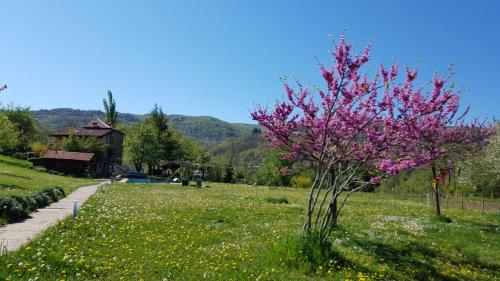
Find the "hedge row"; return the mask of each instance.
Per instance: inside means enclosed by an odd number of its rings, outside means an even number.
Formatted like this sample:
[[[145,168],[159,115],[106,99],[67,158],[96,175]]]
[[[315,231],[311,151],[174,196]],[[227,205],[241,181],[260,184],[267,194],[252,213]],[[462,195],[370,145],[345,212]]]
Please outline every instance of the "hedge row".
[[[10,222],[18,220],[26,217],[30,213],[34,211],[39,208],[42,208],[65,197],[65,193],[63,189],[56,187],[54,188],[48,188],[41,191],[36,194],[32,195],[24,196],[18,196],[6,197],[0,198],[0,218],[3,218]]]

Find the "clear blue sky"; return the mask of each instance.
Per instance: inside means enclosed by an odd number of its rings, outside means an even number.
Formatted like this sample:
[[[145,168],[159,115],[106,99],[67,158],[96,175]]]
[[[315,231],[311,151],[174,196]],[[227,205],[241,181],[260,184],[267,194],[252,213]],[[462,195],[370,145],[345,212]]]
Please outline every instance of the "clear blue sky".
[[[372,66],[394,62],[419,64],[421,78],[430,79],[434,72],[445,72],[449,64],[455,64],[455,82],[470,89],[462,103],[472,106],[471,116],[500,117],[500,1],[196,1],[85,1],[2,1],[0,8],[0,84],[8,84],[8,90],[0,95],[1,104],[29,105],[34,109],[64,107],[87,109],[101,109],[107,88],[113,91],[120,112],[147,113],[156,102],[162,105],[167,113],[214,116],[230,122],[250,122],[249,111],[256,103],[269,105],[283,94],[279,77],[295,75],[306,84],[317,85],[319,76],[315,56],[328,63],[329,34],[338,35],[346,29],[346,36],[359,50],[370,41],[374,43]]]

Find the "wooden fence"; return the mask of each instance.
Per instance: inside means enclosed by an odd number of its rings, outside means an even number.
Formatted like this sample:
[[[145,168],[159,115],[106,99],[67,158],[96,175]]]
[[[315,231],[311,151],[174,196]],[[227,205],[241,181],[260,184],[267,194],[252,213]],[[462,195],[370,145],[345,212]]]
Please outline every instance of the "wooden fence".
[[[488,212],[496,212],[500,213],[500,198],[494,198],[493,194],[487,195],[482,193],[464,192],[457,192],[459,193],[447,194],[440,194],[440,199],[441,207],[444,208],[451,207],[465,209],[472,209],[483,213]],[[434,192],[410,193],[400,192],[384,192],[385,194],[389,194],[395,198],[402,200],[409,200],[424,203],[430,205],[434,205]]]

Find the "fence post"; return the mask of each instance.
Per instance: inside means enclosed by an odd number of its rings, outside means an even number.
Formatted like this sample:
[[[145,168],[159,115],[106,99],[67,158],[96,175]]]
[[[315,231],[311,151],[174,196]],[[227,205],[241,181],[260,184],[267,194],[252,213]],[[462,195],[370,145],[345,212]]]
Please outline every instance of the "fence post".
[[[483,216],[484,214],[485,203],[484,198],[484,193],[481,193],[481,197],[482,211]]]

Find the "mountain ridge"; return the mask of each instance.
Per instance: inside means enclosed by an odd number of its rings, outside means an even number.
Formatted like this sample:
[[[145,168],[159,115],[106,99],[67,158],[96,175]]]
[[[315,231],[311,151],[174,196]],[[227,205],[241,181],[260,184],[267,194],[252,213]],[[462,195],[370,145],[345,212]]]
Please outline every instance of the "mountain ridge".
[[[177,114],[167,114],[168,121],[178,130],[185,135],[195,140],[208,145],[219,144],[231,137],[236,137],[250,135],[258,125],[242,123],[231,123],[212,116],[193,116]],[[30,111],[34,118],[45,131],[55,131],[67,127],[79,127],[85,124],[92,118],[97,117],[104,118],[104,112],[101,110],[86,110],[70,108],[56,108],[52,109],[43,109]],[[127,124],[134,124],[139,122],[146,118],[147,114],[135,114],[122,112],[118,112],[118,121]]]

